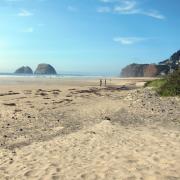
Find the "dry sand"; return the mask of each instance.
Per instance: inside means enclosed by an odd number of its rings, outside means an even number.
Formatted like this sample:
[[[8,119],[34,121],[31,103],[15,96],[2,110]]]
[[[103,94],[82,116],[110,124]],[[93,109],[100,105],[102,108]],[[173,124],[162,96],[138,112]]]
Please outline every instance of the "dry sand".
[[[108,180],[115,179],[119,180],[123,179],[132,180],[137,179],[148,180],[172,180],[180,179],[180,98],[161,98],[154,92],[150,89],[138,88],[143,85],[145,79],[114,79],[108,80],[108,85],[112,85],[117,88],[98,88],[98,79],[29,79],[23,78],[9,79],[5,78],[0,80],[1,85],[0,102],[1,106],[0,115],[0,179],[39,179],[43,180],[54,179],[67,180],[86,179],[90,180],[101,179]],[[127,85],[118,90],[119,85]],[[127,86],[131,90],[126,90]]]

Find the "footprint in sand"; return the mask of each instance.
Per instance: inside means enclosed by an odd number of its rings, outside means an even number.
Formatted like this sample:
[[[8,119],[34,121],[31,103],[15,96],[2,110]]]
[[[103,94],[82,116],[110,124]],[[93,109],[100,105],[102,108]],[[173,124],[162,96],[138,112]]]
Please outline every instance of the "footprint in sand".
[[[35,173],[33,170],[31,170],[27,171],[24,175],[24,176],[29,177],[33,176]]]

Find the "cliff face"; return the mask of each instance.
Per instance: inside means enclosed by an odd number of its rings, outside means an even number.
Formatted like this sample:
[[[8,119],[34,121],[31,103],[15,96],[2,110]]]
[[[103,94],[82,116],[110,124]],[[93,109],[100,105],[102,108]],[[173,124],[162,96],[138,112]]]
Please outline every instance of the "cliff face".
[[[168,74],[168,73],[170,69],[168,65],[159,65],[151,64],[147,66],[144,70],[144,77],[156,77],[156,76]]]
[[[168,59],[159,63],[158,65],[154,64],[131,64],[122,69],[121,74],[122,77],[153,77],[161,75],[168,74],[170,71],[170,69],[173,70],[177,69],[178,66],[180,66],[180,50],[175,53]]]
[[[131,64],[122,69],[121,74],[122,77],[140,77],[144,76],[144,69],[149,65],[145,64]]]
[[[169,70],[169,66],[165,65],[146,64],[131,64],[127,66],[123,69],[122,68],[121,75],[123,77],[153,77],[164,74],[167,74]]]
[[[15,74],[33,74],[33,73],[32,69],[28,66],[23,66],[19,68],[15,71]]]
[[[49,64],[39,64],[34,74],[41,75],[53,75],[57,74],[55,68],[53,67]]]

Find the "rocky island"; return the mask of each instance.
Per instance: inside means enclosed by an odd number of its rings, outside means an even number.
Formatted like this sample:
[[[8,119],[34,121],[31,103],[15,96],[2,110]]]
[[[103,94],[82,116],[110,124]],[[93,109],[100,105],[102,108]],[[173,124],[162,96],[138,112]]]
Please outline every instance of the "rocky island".
[[[13,73],[18,74],[33,74],[33,73],[32,69],[28,66],[23,66],[19,68]]]
[[[56,75],[57,73],[54,67],[49,64],[39,64],[36,70],[35,70],[34,74],[39,75]]]

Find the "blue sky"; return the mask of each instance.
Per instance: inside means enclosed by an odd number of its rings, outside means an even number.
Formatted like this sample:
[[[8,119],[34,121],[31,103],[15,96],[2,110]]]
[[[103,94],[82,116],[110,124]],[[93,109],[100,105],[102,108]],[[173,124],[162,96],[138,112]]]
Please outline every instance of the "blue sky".
[[[180,5],[180,0],[86,0],[0,0],[0,72],[12,72],[21,65],[28,65],[35,69],[38,63],[49,63],[55,66],[58,72],[83,72],[105,74],[118,74],[121,68],[130,63],[154,63],[168,58],[171,54],[179,49],[180,40],[179,36],[180,28],[180,13],[179,9]]]

